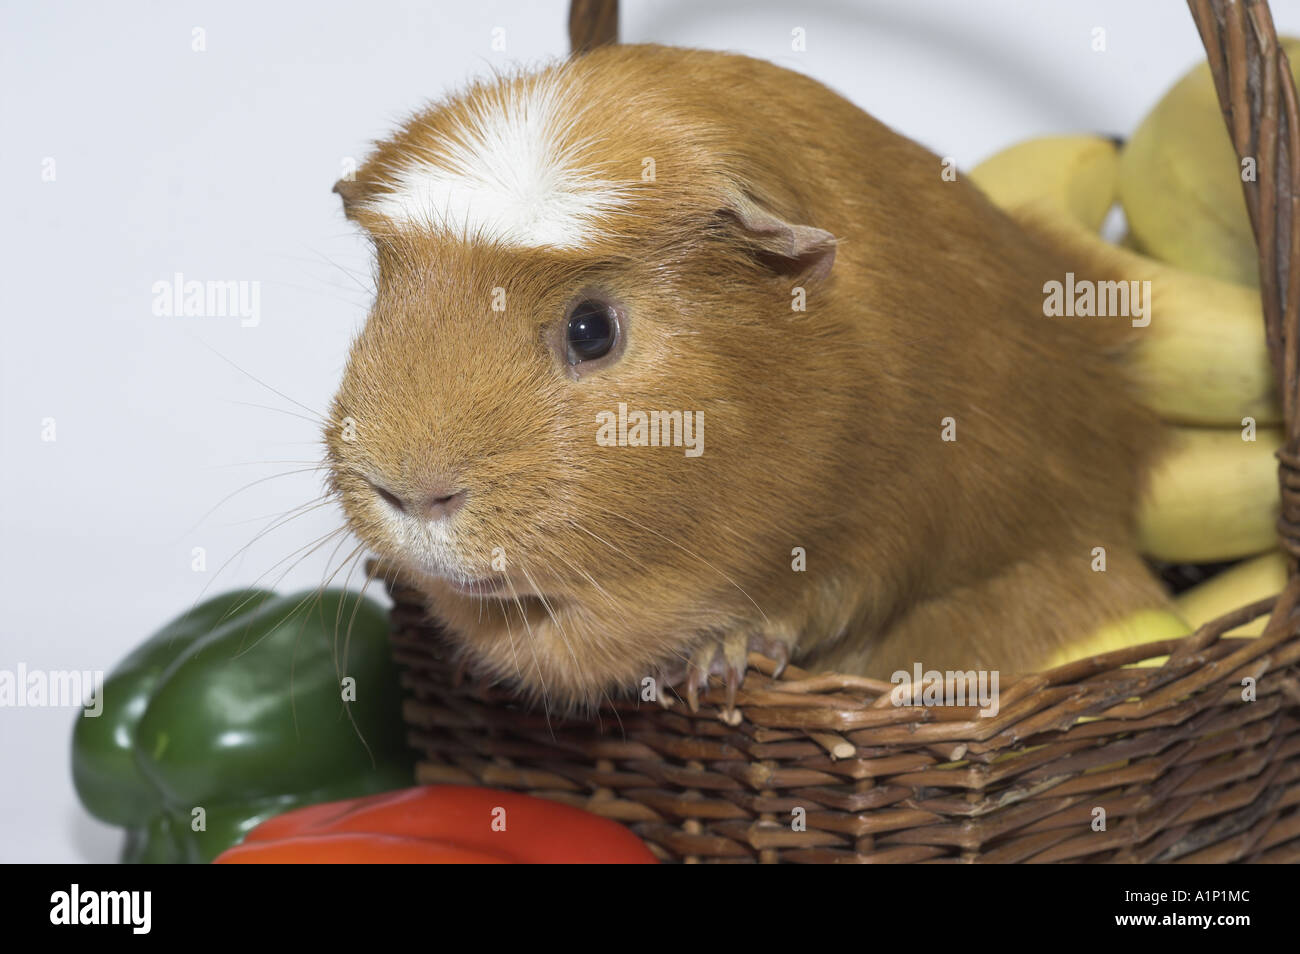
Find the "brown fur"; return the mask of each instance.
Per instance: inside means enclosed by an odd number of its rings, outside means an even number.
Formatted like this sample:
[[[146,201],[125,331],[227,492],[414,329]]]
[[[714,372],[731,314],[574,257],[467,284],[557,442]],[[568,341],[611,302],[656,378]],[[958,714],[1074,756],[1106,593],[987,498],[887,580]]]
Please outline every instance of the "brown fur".
[[[654,47],[603,48],[560,67],[586,110],[578,126],[602,175],[634,188],[634,205],[602,222],[603,234],[579,252],[513,249],[465,236],[393,228],[357,203],[391,183],[387,171],[402,157],[435,149],[441,129],[492,83],[421,114],[378,150],[344,194],[351,214],[372,233],[378,256],[378,300],[350,358],[333,415],[358,422],[357,441],[327,434],[335,484],[353,528],[377,553],[405,562],[378,522],[374,494],[356,474],[371,471],[405,490],[452,471],[471,495],[456,521],[474,550],[463,555],[487,575],[492,547],[505,548],[513,582],[546,595],[514,602],[458,596],[435,578],[423,578],[435,610],[477,668],[562,704],[635,689],[642,678],[734,633],[792,642],[801,664],[887,676],[896,668],[1032,668],[1069,639],[1164,596],[1133,550],[1133,513],[1157,424],[1134,400],[1120,360],[1126,321],[1044,318],[1042,284],[1072,268],[962,181],[942,181],[940,160],[809,78],[746,57]],[[626,349],[619,361],[575,381],[545,341],[581,288],[605,288],[627,308]],[[632,408],[704,411],[705,454],[690,460],[677,448],[597,447],[595,417],[622,402]],[[773,251],[734,214],[749,199],[781,221],[829,231],[839,242],[827,277]],[[807,311],[791,311],[791,288],[807,287]],[[506,313],[489,310],[494,287],[508,289]],[[641,183],[642,157],[655,157],[657,181]],[[1095,546],[1107,548],[1108,572],[1091,571]],[[807,549],[807,572],[792,571],[793,547]],[[956,418],[957,441],[940,440],[945,417]]]

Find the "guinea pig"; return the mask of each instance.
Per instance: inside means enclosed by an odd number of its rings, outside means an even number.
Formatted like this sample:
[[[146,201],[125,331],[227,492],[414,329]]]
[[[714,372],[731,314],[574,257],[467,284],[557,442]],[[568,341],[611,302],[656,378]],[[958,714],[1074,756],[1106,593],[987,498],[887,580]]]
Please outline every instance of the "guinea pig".
[[[692,704],[712,673],[734,694],[753,649],[806,666],[886,677],[900,667],[1031,669],[1082,632],[1168,599],[1134,548],[1134,511],[1160,430],[1126,371],[1127,323],[1044,318],[1042,285],[1072,268],[1060,254],[1002,214],[973,186],[944,174],[941,160],[810,78],[745,56],[653,46],[611,46],[541,69],[482,81],[413,117],[335,191],[374,245],[377,296],[352,349],[326,432],[330,485],[359,539],[415,585],[471,670],[556,706],[582,706],[637,689],[646,676],[685,677]],[[1094,572],[1095,547],[1106,548],[1106,572]]]

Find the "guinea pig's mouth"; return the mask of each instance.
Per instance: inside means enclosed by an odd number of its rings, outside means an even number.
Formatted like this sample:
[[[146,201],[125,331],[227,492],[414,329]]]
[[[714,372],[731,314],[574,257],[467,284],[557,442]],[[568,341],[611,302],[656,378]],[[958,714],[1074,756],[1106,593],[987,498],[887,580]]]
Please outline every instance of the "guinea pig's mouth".
[[[509,598],[512,593],[510,584],[498,578],[472,580],[446,579],[442,580],[443,584],[458,594],[464,596],[482,598]]]
[[[431,581],[459,596],[472,599],[513,601],[526,600],[549,600],[544,594],[537,592],[531,585],[523,585],[499,576],[480,578],[468,578],[450,575],[438,574],[430,577]]]

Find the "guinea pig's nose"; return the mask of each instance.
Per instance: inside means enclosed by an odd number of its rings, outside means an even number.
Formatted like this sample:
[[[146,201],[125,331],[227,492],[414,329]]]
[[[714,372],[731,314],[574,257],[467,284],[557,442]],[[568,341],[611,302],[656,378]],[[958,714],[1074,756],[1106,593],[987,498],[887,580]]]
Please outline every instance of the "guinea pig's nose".
[[[467,497],[467,491],[463,489],[452,489],[444,485],[440,485],[426,493],[417,512],[430,520],[436,520],[449,517],[463,506]]]
[[[368,481],[378,496],[398,511],[418,516],[431,520],[438,520],[451,516],[465,504],[468,493],[465,489],[453,489],[445,483],[435,484],[433,488],[416,495],[402,496],[377,483]]]

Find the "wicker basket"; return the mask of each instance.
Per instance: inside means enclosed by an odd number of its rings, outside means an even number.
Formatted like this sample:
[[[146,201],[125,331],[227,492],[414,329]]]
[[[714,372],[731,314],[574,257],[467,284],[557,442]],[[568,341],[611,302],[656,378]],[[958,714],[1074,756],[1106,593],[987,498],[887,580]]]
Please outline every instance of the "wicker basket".
[[[1238,610],[1187,637],[1117,651],[1003,682],[998,715],[979,719],[974,708],[894,706],[886,682],[838,674],[813,674],[790,666],[776,680],[774,662],[756,654],[737,698],[738,724],[723,722],[724,693],[716,686],[703,696],[699,710],[631,701],[608,705],[595,721],[560,721],[521,706],[505,689],[461,680],[417,593],[395,577],[387,581],[394,600],[392,642],[403,675],[410,740],[423,755],[416,774],[422,783],[466,783],[518,790],[572,804],[628,824],[664,860],[768,862],[1049,862],[1292,862],[1300,860],[1300,581],[1300,421],[1297,417],[1297,283],[1300,278],[1296,196],[1300,196],[1300,138],[1296,94],[1264,0],[1190,0],[1238,154],[1258,159],[1258,182],[1246,184],[1247,204],[1258,239],[1268,341],[1282,391],[1288,437],[1281,458],[1282,540],[1290,556],[1290,580],[1282,595]],[[617,31],[616,3],[574,0],[569,24],[575,50],[613,41]],[[1226,638],[1221,634],[1271,611],[1271,620],[1260,638]],[[1243,679],[1255,679],[1255,700],[1243,702]],[[1125,668],[1167,654],[1164,665]],[[791,823],[802,808],[805,830]]]

